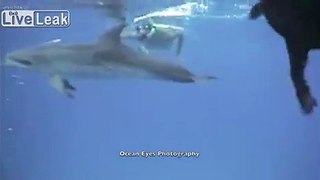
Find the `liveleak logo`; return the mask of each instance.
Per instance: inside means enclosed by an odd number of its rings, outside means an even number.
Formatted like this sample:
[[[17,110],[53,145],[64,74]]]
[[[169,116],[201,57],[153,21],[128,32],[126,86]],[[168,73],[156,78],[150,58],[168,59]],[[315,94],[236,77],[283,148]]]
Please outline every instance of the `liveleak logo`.
[[[70,26],[70,12],[66,10],[3,10],[1,14],[1,25],[4,27],[66,27]]]

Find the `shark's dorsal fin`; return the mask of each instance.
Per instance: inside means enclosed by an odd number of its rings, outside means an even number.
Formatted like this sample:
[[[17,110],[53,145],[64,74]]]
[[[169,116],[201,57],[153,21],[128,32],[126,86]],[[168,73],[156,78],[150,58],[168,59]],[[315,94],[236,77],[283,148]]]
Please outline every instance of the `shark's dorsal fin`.
[[[98,42],[99,45],[103,45],[110,44],[110,43],[117,44],[121,42],[121,40],[120,35],[123,30],[126,26],[126,24],[124,23],[122,23],[118,25],[113,27],[99,37]]]

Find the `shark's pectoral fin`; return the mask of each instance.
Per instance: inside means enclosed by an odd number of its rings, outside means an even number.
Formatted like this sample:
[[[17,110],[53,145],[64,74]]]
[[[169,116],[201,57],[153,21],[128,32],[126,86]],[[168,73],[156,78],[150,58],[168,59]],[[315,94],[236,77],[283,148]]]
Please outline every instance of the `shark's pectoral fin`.
[[[56,90],[64,95],[65,95],[70,98],[72,98],[74,97],[73,93],[76,89],[75,87],[71,85],[69,81],[66,79],[65,79],[59,75],[51,75],[49,79],[50,83]]]

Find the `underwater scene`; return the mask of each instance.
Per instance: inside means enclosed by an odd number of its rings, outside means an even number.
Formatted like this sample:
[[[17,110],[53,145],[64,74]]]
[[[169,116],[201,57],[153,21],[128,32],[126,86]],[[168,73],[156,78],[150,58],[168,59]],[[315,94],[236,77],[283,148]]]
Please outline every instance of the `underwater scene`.
[[[320,62],[320,1],[316,0],[1,0],[1,11],[0,44],[0,180],[197,180],[320,180],[320,109],[318,105],[320,98]]]

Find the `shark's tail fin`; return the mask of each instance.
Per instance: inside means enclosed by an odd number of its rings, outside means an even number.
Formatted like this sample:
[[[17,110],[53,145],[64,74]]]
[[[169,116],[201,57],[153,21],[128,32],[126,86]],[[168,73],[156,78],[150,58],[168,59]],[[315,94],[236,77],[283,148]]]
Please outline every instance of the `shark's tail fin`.
[[[216,80],[219,78],[212,76],[196,76],[192,78],[193,81],[197,83],[198,82],[206,82],[212,80]]]
[[[254,5],[251,9],[249,14],[249,18],[253,20],[254,20],[258,18],[263,14],[263,10],[262,5],[261,3],[258,3]]]
[[[191,83],[202,82],[212,80],[217,78],[213,76],[198,76],[188,70],[181,65],[179,64],[171,63],[170,61],[162,60],[164,61],[158,60],[153,58],[148,55],[144,55],[144,59],[140,59],[139,64],[139,66],[146,71],[153,74],[154,75],[159,79],[176,82],[183,83]],[[136,63],[139,61],[135,61]]]

